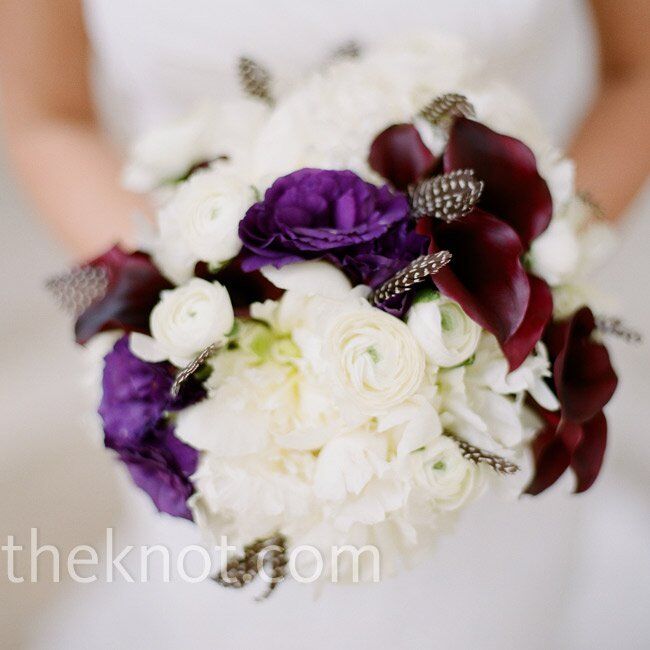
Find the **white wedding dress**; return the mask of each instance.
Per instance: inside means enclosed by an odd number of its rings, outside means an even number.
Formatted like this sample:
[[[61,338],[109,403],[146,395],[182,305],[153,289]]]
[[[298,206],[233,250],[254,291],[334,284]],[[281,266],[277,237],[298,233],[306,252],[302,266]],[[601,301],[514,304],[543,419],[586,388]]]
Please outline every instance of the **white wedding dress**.
[[[537,498],[506,504],[488,498],[466,512],[455,534],[446,537],[430,560],[379,585],[349,587],[327,586],[316,602],[312,587],[285,582],[265,604],[254,603],[252,590],[225,590],[213,583],[188,584],[178,581],[128,584],[121,580],[77,586],[46,612],[47,647],[156,648],[523,648],[635,646],[635,622],[645,620],[643,608],[616,578],[620,566],[648,551],[639,541],[617,539],[615,531],[603,538],[617,503],[611,493],[612,475],[584,498],[569,497],[566,483]],[[471,41],[501,75],[515,83],[534,105],[559,144],[565,142],[586,108],[594,83],[593,38],[585,5],[571,0],[186,0],[85,0],[88,30],[96,54],[97,90],[104,115],[116,138],[124,140],[160,121],[178,115],[206,96],[227,98],[237,92],[236,59],[244,53],[265,64],[280,82],[320,65],[337,46],[352,39],[363,45],[389,35],[426,28],[459,34]],[[117,468],[123,516],[106,524],[115,527],[118,546],[163,543],[174,551],[198,541],[198,532],[186,522],[158,515],[145,495],[132,488],[124,470]],[[617,548],[625,548],[629,559],[611,556]]]

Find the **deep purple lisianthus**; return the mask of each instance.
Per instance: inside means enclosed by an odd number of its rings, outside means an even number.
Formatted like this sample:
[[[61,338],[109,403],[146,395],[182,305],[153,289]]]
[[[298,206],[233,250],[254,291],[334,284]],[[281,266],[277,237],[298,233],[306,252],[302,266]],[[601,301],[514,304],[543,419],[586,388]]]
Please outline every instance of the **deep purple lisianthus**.
[[[399,223],[378,239],[352,248],[349,254],[345,251],[336,255],[326,255],[326,259],[344,270],[353,283],[366,285],[375,289],[405,267],[416,258],[426,253],[429,245],[428,238],[415,232],[415,221],[409,220]],[[411,305],[413,293],[408,291],[377,306],[400,319]]]
[[[195,471],[198,454],[196,450],[175,438],[172,426],[165,422],[165,413],[180,409],[201,399],[206,394],[199,383],[191,379],[183,385],[179,398],[172,398],[170,392],[174,377],[174,369],[170,364],[145,362],[130,352],[127,335],[118,340],[113,349],[106,357],[102,383],[103,391],[99,412],[103,420],[106,447],[116,450],[121,460],[126,463],[135,483],[147,492],[160,510],[176,516],[191,517],[185,502],[194,490],[188,477]]]
[[[390,278],[416,258],[427,252],[429,241],[427,237],[415,232],[415,222],[411,220],[405,220],[392,227],[382,236],[370,242],[352,247],[348,250],[343,250],[335,254],[326,256],[328,260],[342,267],[354,283],[367,285],[374,289]]]
[[[191,519],[192,515],[187,505],[187,499],[194,493],[194,488],[189,478],[196,469],[198,458],[198,451],[176,438],[171,425],[164,425],[148,432],[137,443],[114,446],[107,441],[106,446],[116,450],[121,461],[125,463],[134,482],[149,495],[159,511],[175,516]]]
[[[252,206],[240,223],[239,234],[243,243],[242,268],[246,271],[253,271],[270,264],[278,268],[289,263],[305,260],[327,258],[352,275],[358,274],[364,261],[357,262],[357,255],[373,254],[373,242],[386,235],[393,227],[408,220],[409,210],[408,202],[404,194],[392,192],[388,187],[377,187],[364,181],[353,172],[313,169],[303,169],[278,179],[266,192],[263,200]],[[400,258],[401,252],[391,250],[391,257]]]
[[[129,348],[127,335],[117,341],[112,351],[106,355],[102,384],[102,397],[98,412],[103,420],[106,437],[113,445],[130,444],[136,442],[149,431],[158,424],[165,411],[178,410],[199,400],[205,395],[204,390],[197,382],[190,379],[184,384],[181,392],[177,398],[172,398],[170,391],[174,378],[174,369],[170,364],[145,362],[134,355]]]

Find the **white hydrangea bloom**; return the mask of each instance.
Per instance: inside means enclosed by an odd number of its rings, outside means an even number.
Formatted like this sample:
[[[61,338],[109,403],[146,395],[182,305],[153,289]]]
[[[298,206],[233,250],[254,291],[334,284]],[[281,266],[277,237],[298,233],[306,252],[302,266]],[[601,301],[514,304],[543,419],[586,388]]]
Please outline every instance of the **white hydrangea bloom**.
[[[148,192],[183,177],[194,165],[224,157],[244,168],[248,168],[253,144],[270,110],[263,103],[246,99],[239,99],[219,104],[203,102],[186,116],[148,131],[132,145],[122,179],[124,185],[133,191]]]

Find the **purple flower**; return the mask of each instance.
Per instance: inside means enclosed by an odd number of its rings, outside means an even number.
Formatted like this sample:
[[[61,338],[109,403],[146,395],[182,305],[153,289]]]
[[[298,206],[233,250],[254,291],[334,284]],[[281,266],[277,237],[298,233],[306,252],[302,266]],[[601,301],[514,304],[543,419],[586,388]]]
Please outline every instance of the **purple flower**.
[[[409,264],[413,260],[427,252],[429,242],[428,238],[415,232],[415,222],[411,220],[406,220],[397,224],[380,237],[370,242],[342,250],[336,255],[327,255],[326,258],[344,269],[352,281],[357,284],[364,284],[375,289]]]
[[[390,234],[394,228],[406,223],[409,216],[408,202],[404,194],[392,192],[387,186],[377,187],[364,181],[353,172],[312,169],[303,169],[278,179],[266,192],[264,200],[252,206],[240,223],[239,232],[243,245],[243,270],[252,271],[269,264],[277,267],[304,260],[325,258],[335,263],[350,275],[373,280],[385,260],[399,260],[405,256],[404,250],[392,250],[377,240],[387,235],[399,242],[401,237]]]
[[[205,393],[199,382],[191,380],[185,383],[178,398],[172,398],[170,393],[175,371],[169,363],[147,363],[130,352],[127,335],[118,340],[113,349],[106,357],[102,384],[103,392],[99,413],[103,419],[106,447],[116,450],[121,460],[126,463],[135,482],[150,495],[159,510],[178,516],[191,518],[185,502],[194,490],[188,477],[195,471],[198,454],[194,449],[175,438],[172,427],[166,421],[167,413],[187,406],[201,399]]]
[[[164,425],[150,431],[135,444],[113,447],[107,440],[106,445],[116,450],[120,460],[125,463],[134,482],[149,495],[159,511],[175,516],[191,519],[192,515],[187,505],[187,499],[194,493],[194,488],[189,478],[196,469],[198,458],[198,451],[176,438],[170,425]]]
[[[172,398],[170,391],[175,375],[174,367],[167,363],[152,363],[146,362],[133,355],[128,346],[128,335],[117,341],[112,351],[106,355],[102,383],[103,393],[99,409],[99,413],[103,420],[106,437],[113,445],[136,442],[157,424],[166,411],[178,410],[199,400],[204,394],[202,387],[195,380],[190,380],[185,383],[180,394],[176,399]]]
[[[364,284],[375,289],[409,264],[413,260],[427,252],[428,246],[428,239],[414,231],[415,221],[409,220],[400,223],[378,239],[357,247],[348,254],[343,254],[337,259],[329,255],[325,258],[343,269],[355,284]],[[396,317],[401,318],[412,304],[413,292],[408,291],[378,305],[379,308]]]

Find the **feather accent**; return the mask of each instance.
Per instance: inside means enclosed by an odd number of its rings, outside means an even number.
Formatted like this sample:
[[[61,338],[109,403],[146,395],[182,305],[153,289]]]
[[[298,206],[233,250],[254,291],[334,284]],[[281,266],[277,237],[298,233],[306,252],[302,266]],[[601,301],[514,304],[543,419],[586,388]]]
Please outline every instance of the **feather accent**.
[[[637,344],[643,342],[643,337],[641,333],[626,326],[620,318],[614,317],[605,317],[601,316],[596,318],[596,324],[599,331],[604,334],[617,336],[627,343],[633,343]]]
[[[374,291],[370,298],[371,302],[376,305],[384,302],[393,297],[404,293],[414,286],[424,281],[431,275],[435,274],[451,260],[451,253],[448,251],[441,251],[434,254],[420,256],[406,267],[400,271]]]
[[[464,95],[456,93],[448,93],[436,97],[419,111],[419,116],[423,118],[433,125],[438,126],[446,127],[450,125],[454,118],[462,116],[470,118],[475,116],[475,111],[474,107]]]
[[[593,217],[597,219],[604,219],[605,213],[603,209],[599,204],[594,198],[590,192],[586,191],[581,191],[576,194],[578,198],[591,212]]]
[[[449,173],[436,176],[416,184],[410,191],[410,196],[413,214],[416,218],[429,217],[440,219],[448,223],[470,212],[480,198],[484,186],[483,182],[476,178],[473,171],[469,169],[460,169]]]
[[[361,49],[360,44],[353,40],[348,41],[343,43],[332,52],[329,58],[331,62],[344,59],[354,59],[359,57],[361,53]]]
[[[177,397],[184,382],[188,380],[206,361],[209,357],[213,355],[220,346],[219,344],[211,344],[201,351],[200,354],[187,365],[179,371],[175,378],[170,390],[172,396]]]
[[[271,537],[257,540],[245,547],[243,555],[232,559],[226,564],[225,574],[219,574],[213,578],[221,586],[233,588],[242,588],[251,583],[263,569],[265,577],[269,579],[267,590],[256,600],[262,600],[268,597],[284,578],[286,573],[287,557],[287,550],[286,539],[281,533]]]
[[[82,313],[92,304],[105,296],[108,286],[108,275],[107,270],[101,267],[87,266],[78,268],[51,278],[46,283],[46,289],[52,293],[60,306],[66,311],[76,317]]]
[[[457,443],[464,458],[476,464],[481,463],[489,465],[495,471],[500,474],[509,475],[516,473],[519,469],[518,465],[498,455],[487,452],[464,441],[454,435],[446,433],[448,434],[444,434],[451,438]]]
[[[274,104],[274,100],[271,89],[271,74],[266,68],[254,60],[248,57],[243,56],[238,59],[238,71],[240,83],[244,93],[254,98],[260,99],[270,105]]]

